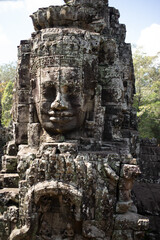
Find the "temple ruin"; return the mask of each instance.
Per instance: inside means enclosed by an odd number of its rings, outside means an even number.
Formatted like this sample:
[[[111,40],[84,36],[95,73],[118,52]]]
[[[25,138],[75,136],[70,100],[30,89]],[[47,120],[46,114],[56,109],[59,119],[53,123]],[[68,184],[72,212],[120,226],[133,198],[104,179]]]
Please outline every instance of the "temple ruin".
[[[15,88],[13,110],[13,140],[8,143],[2,160],[0,200],[1,211],[0,226],[0,240],[85,240],[89,239],[98,240],[137,240],[144,239],[145,231],[148,227],[148,219],[138,214],[131,198],[131,192],[135,178],[141,173],[137,163],[138,152],[137,143],[137,126],[136,113],[132,106],[135,89],[135,83],[131,49],[130,44],[125,43],[126,30],[125,25],[119,23],[119,10],[108,6],[108,0],[72,0],[67,2],[62,6],[50,6],[46,8],[41,8],[31,16],[35,30],[30,39],[21,41],[18,51],[18,68]]]

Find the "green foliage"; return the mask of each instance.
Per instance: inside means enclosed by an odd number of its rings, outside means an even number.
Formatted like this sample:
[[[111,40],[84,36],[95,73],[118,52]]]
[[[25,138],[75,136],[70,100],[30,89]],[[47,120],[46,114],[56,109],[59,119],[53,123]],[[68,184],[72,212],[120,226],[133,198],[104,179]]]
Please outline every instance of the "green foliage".
[[[1,118],[2,125],[7,127],[9,124],[11,120],[11,110],[12,106],[13,92],[13,87],[14,83],[10,80],[9,81],[7,84],[3,94],[1,102],[2,104],[2,120]]]
[[[15,79],[16,73],[16,65],[13,63],[9,64],[1,65],[0,68],[0,96],[2,108],[1,121],[2,125],[7,127],[9,124],[11,120],[11,114],[10,114],[12,106],[13,91],[13,87]]]
[[[9,80],[10,81],[14,82],[15,81],[16,69],[16,65],[15,63],[11,63],[9,64],[5,64],[0,66],[0,94],[2,95],[6,86]]]
[[[147,56],[147,55],[143,53],[138,49],[134,54],[133,59],[135,72],[136,82],[136,92],[137,92],[134,99],[134,107],[136,107],[138,113],[137,114],[139,122],[139,132],[141,137],[154,138],[152,137],[157,138],[160,143],[160,66],[159,55],[153,56]]]

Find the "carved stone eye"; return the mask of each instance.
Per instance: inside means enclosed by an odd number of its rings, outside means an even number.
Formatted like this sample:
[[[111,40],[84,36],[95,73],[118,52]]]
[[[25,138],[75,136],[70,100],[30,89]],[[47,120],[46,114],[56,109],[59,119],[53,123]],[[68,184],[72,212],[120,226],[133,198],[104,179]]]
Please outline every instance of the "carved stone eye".
[[[54,85],[49,83],[47,83],[43,85],[42,90],[43,97],[48,100],[54,100],[56,97],[56,89]]]

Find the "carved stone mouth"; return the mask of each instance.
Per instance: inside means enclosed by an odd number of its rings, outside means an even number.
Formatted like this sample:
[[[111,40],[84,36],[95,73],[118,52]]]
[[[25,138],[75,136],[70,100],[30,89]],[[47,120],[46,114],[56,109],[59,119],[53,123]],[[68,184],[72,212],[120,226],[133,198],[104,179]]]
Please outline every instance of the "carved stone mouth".
[[[50,121],[55,122],[69,120],[73,117],[73,114],[71,112],[63,111],[56,111],[58,112],[54,111],[49,111],[48,113],[50,117]]]

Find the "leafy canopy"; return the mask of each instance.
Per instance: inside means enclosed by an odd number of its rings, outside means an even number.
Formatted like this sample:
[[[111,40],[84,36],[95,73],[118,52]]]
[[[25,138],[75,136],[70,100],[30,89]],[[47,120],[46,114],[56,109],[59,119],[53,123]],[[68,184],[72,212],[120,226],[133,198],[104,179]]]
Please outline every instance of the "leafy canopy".
[[[152,137],[157,138],[160,143],[160,55],[158,54],[155,56],[148,56],[144,53],[139,50],[141,49],[137,49],[134,54],[133,57],[134,66],[136,81],[136,94],[134,100],[134,106],[135,106],[137,110],[137,114],[139,122],[139,132],[141,137],[154,138]]]
[[[16,65],[15,63],[11,63],[9,64],[5,64],[0,66],[0,90],[1,108],[2,108],[1,113],[1,121],[2,125],[7,127],[9,124],[11,120],[11,113],[12,103],[13,93],[13,89],[16,73]]]

